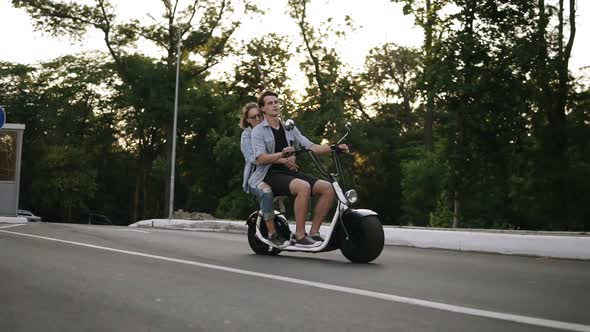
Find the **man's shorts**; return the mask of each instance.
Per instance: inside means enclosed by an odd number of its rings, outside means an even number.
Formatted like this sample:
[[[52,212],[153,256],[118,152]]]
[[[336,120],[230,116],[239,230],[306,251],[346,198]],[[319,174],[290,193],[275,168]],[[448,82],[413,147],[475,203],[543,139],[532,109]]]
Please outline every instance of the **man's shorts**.
[[[312,190],[314,185],[319,179],[313,176],[306,174],[296,172],[277,170],[269,170],[264,180],[272,189],[275,196],[290,196],[291,194],[289,187],[290,182],[295,179],[300,179],[305,181],[309,183]]]

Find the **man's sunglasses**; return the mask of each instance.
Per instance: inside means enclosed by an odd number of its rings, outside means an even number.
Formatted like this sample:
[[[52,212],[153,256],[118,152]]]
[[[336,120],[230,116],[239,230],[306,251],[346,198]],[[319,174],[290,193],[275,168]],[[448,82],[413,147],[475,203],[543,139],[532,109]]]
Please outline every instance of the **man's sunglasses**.
[[[260,119],[261,119],[265,116],[261,113],[257,113],[259,114],[253,116],[249,116],[246,118],[253,120],[257,118]]]

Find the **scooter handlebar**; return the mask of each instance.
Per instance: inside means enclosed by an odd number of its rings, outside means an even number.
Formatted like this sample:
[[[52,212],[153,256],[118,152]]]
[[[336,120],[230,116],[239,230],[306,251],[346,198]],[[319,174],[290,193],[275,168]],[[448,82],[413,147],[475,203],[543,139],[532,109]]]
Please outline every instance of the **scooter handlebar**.
[[[339,147],[339,146],[336,142],[335,144],[331,144],[330,147],[333,151],[335,151],[339,153],[344,152],[345,152],[347,151]]]
[[[283,157],[289,157],[294,155],[298,155],[305,152],[310,151],[311,151],[310,149],[302,148],[298,149],[294,149],[291,151],[284,151],[282,154]]]
[[[330,145],[331,149],[337,153],[341,154],[352,155],[350,151],[351,150],[346,150],[339,147],[339,144],[335,143]]]
[[[294,155],[299,155],[306,152],[312,151],[311,149],[303,148],[298,148],[290,152],[284,153],[284,156],[287,157]],[[339,153],[349,154],[351,153],[347,150],[340,148],[338,144],[330,144],[330,146],[331,150],[336,152]]]

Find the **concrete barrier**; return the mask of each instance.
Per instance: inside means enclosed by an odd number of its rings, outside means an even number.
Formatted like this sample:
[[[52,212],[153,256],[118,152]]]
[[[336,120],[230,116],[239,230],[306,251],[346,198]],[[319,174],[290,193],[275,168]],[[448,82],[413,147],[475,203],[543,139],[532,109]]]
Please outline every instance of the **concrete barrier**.
[[[23,223],[27,223],[28,221],[26,218],[22,217],[8,217],[0,216],[0,223],[16,223],[18,224]]]
[[[590,235],[585,233],[553,232],[514,231],[496,230],[445,229],[407,227],[384,226],[385,244],[391,245],[464,251],[470,251],[561,258],[590,260]],[[152,219],[140,221],[129,226],[132,227],[148,227],[202,231],[240,233],[244,234],[248,231],[244,221],[216,220]],[[328,232],[328,226],[322,226],[320,232],[324,234]],[[294,230],[295,226],[291,223],[290,227]]]
[[[396,245],[464,251],[474,251],[507,254],[511,254],[574,259],[590,259],[590,236],[577,233],[566,234],[562,233],[552,234],[545,232],[536,233],[530,232],[491,232],[480,230],[441,230],[392,227],[385,227],[386,244]]]
[[[143,220],[130,225],[128,227],[150,227],[157,228],[176,229],[198,231],[225,232],[238,233],[246,234],[247,228],[245,221],[215,220],[197,220],[175,219],[150,219],[146,220]]]

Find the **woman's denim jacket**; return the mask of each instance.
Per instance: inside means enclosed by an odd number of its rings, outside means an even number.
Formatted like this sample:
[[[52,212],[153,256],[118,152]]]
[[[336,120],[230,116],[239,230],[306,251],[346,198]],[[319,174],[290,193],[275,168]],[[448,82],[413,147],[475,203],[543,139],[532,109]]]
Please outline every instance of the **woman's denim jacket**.
[[[253,150],[251,142],[251,138],[252,128],[248,127],[243,130],[241,137],[241,150],[245,159],[245,165],[243,173],[243,182],[242,186],[244,191],[248,194],[250,191],[248,181],[250,177],[256,168],[255,159]]]

